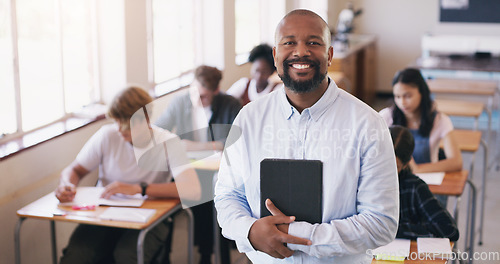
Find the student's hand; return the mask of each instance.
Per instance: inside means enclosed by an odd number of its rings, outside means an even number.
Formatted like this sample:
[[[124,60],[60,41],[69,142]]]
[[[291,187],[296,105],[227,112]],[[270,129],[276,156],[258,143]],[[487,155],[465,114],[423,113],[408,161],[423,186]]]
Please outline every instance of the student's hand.
[[[72,202],[76,194],[76,189],[74,185],[70,183],[65,183],[61,182],[59,186],[56,188],[55,193],[56,197],[59,201],[63,203],[66,202]]]
[[[410,165],[410,167],[412,171],[412,172],[417,173],[419,172],[419,168],[418,164],[414,161],[413,156],[408,165],[409,167]]]
[[[286,247],[285,243],[307,245],[311,245],[311,241],[306,239],[293,236],[279,230],[277,226],[283,224],[288,224],[294,221],[296,217],[290,216],[286,216],[281,213],[281,215],[273,216],[268,216],[257,220],[251,227],[249,233],[249,239],[252,245],[255,249],[266,253],[273,257],[283,259],[293,255],[293,251]]]
[[[142,190],[139,184],[129,184],[117,181],[110,184],[106,186],[101,196],[103,198],[108,199],[113,195],[119,193],[123,194],[132,195],[139,193],[141,193]]]

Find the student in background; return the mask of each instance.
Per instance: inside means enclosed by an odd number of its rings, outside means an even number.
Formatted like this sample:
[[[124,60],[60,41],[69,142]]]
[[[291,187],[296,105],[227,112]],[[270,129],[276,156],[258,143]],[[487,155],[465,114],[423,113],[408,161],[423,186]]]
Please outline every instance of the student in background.
[[[415,239],[418,237],[431,237],[448,238],[452,241],[457,241],[459,237],[459,232],[455,221],[445,208],[444,209],[430,191],[426,183],[413,174],[409,165],[415,145],[412,134],[407,128],[397,125],[389,127],[394,146],[399,177],[400,203],[400,213],[398,230],[396,237],[400,238]]]
[[[156,122],[158,126],[175,132],[185,142],[187,151],[204,150],[222,150],[231,124],[242,107],[237,99],[220,91],[220,82],[222,78],[222,72],[214,67],[203,65],[196,68],[195,73],[195,79],[189,88],[189,93],[173,98]],[[213,208],[213,184],[214,172],[198,170],[198,175],[203,186],[202,199],[209,202],[198,205],[192,208],[195,219],[195,243],[199,246],[198,250],[201,256],[200,264],[211,263],[211,257],[213,250],[214,233]],[[229,241],[221,236],[221,263],[229,264]]]
[[[222,73],[219,69],[209,66],[203,65],[196,68],[194,80],[189,88],[189,93],[178,96],[173,99],[155,122],[157,126],[174,132],[185,142],[187,151],[206,150],[223,150],[225,139],[229,131],[229,126],[217,126],[217,124],[231,124],[241,108],[241,106],[237,99],[220,91],[220,82],[222,78]]]
[[[192,168],[184,166],[189,162],[180,140],[176,135],[154,126],[149,126],[146,120],[138,118],[131,123],[132,115],[138,110],[150,103],[152,99],[146,91],[137,87],[131,87],[122,91],[114,98],[108,111],[108,116],[113,119],[116,123],[104,125],[89,139],[72,163],[62,171],[59,185],[54,192],[60,202],[69,202],[73,200],[76,194],[76,187],[81,179],[95,169],[99,168],[99,177],[98,186],[105,186],[102,196],[108,198],[114,194],[125,194],[129,195],[140,194],[150,197],[167,198],[179,198],[182,189],[183,198],[196,200],[200,197],[201,189],[196,173]],[[60,263],[137,263],[137,244],[138,230],[133,230],[81,224],[76,228],[71,237],[68,245],[63,251],[63,255]],[[170,226],[166,221],[159,224],[146,235],[144,243],[144,255],[145,263],[149,263],[164,245],[170,231]],[[135,148],[145,149],[149,151],[142,154],[140,167],[136,157]],[[154,133],[157,141],[165,144],[154,146],[149,133]],[[168,157],[161,158],[154,152],[165,153],[165,147]]]
[[[251,78],[249,79],[245,77],[234,83],[227,91],[228,94],[240,99],[241,104],[245,105],[249,102],[254,100],[273,91],[281,82],[271,79],[271,76],[276,70],[272,53],[272,48],[266,44],[260,44],[251,50],[248,60],[252,63],[251,70]]]
[[[430,91],[425,80],[418,69],[407,68],[401,71],[397,72],[392,82],[394,98],[394,105],[380,111],[388,126],[395,125],[400,125],[409,128],[415,140],[415,149],[413,153],[413,160],[409,163],[415,173],[428,172],[442,172],[457,171],[462,169],[462,157],[455,138],[450,132],[453,130],[453,125],[449,117],[443,113],[438,112],[430,96]],[[439,160],[439,146],[442,139],[444,142],[444,153],[446,158]]]

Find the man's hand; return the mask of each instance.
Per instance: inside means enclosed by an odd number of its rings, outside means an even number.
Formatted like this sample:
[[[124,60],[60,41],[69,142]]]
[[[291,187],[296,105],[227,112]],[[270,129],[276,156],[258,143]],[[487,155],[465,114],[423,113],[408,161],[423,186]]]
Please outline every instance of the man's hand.
[[[266,207],[270,213],[274,216],[285,216],[285,214],[280,211],[274,204],[270,199],[266,199],[265,203]],[[286,234],[288,234],[289,224],[287,223],[285,224],[281,224],[277,225],[278,230]]]
[[[286,247],[285,243],[299,244],[304,245],[311,245],[311,241],[306,239],[293,236],[287,234],[288,228],[288,224],[294,221],[296,217],[290,216],[286,216],[280,211],[268,200],[265,204],[269,211],[269,203],[272,207],[271,213],[276,215],[265,217],[258,220],[251,226],[249,233],[249,239],[252,245],[255,249],[266,253],[273,257],[283,259],[292,255],[294,252]],[[277,227],[281,225],[286,227],[286,232],[282,231]]]
[[[56,196],[59,201],[63,203],[66,202],[72,202],[76,194],[76,189],[74,185],[70,183],[64,183],[60,182],[62,183],[56,188],[55,193]]]
[[[123,194],[132,195],[139,193],[141,193],[142,190],[139,184],[129,184],[121,182],[113,182],[105,187],[105,189],[102,194],[101,197],[107,199],[108,199],[113,195],[119,193]]]

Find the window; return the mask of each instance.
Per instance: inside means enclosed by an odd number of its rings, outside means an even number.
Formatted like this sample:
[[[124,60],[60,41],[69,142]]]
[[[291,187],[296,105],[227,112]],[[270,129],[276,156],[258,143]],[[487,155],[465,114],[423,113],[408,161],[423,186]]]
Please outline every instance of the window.
[[[7,74],[0,79],[2,94],[0,101],[0,121],[2,125],[0,129],[0,134],[22,133],[45,125],[58,120],[91,103],[98,101],[98,91],[96,83],[95,34],[95,25],[93,19],[94,1],[84,0],[0,0],[0,53],[2,58],[11,58],[0,60],[0,71]]]
[[[236,64],[242,64],[247,62],[248,54],[253,47],[262,43],[274,44],[274,34],[275,28],[278,23],[285,14],[285,0],[277,0],[273,1],[261,0],[235,0],[235,15],[236,41],[235,46],[236,60]]]
[[[175,0],[152,0],[152,21],[153,51],[153,62],[154,82],[157,84],[163,83],[178,77],[195,68],[196,62],[196,44],[195,37],[197,25],[196,20],[198,16],[195,6],[195,0],[185,0],[181,1]]]

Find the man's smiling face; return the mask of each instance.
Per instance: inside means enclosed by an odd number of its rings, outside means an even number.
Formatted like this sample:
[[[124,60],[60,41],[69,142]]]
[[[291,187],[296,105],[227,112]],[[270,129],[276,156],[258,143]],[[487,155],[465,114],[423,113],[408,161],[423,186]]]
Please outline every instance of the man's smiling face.
[[[276,40],[276,46],[273,51],[278,74],[283,81],[286,87],[295,92],[300,93],[308,92],[316,89],[322,81],[326,79],[327,70],[333,56],[333,50],[328,39],[327,26],[320,18],[304,15],[293,15],[284,19],[277,29]]]

